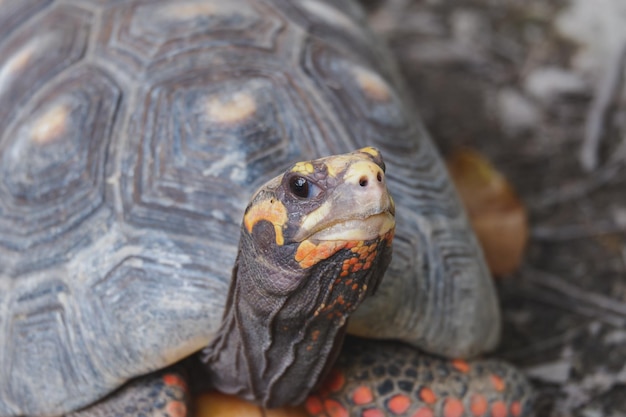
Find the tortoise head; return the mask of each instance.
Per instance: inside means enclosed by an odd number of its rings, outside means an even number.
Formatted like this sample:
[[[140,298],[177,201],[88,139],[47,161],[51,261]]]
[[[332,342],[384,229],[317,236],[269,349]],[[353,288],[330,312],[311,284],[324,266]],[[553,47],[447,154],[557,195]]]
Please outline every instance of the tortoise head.
[[[245,212],[238,253],[222,325],[217,337],[205,351],[204,359],[208,365],[212,383],[222,391],[234,393],[267,406],[299,403],[325,374],[334,361],[341,345],[348,317],[358,306],[364,298],[376,289],[391,258],[391,242],[395,226],[393,202],[386,188],[383,159],[375,148],[365,148],[352,153],[296,163],[283,174],[269,181],[256,192]]]

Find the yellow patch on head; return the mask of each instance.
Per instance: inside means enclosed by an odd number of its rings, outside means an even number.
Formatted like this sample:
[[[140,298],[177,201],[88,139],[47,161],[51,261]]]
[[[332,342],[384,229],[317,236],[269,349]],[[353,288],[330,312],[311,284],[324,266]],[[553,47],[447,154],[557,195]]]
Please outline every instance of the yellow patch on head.
[[[354,163],[349,167],[344,176],[344,181],[347,183],[358,184],[363,177],[371,177],[376,178],[378,174],[382,172],[382,169],[376,164],[370,160],[364,160]]]
[[[59,138],[66,131],[69,117],[69,110],[67,106],[62,104],[60,104],[53,107],[46,112],[35,121],[32,126],[31,135],[33,142],[40,144],[45,144]]]
[[[347,154],[345,155],[339,155],[334,157],[327,160],[325,164],[327,168],[328,175],[332,177],[336,177],[340,173],[344,171],[353,161],[354,163],[355,155],[353,154]]]
[[[314,172],[314,168],[312,163],[310,162],[299,162],[294,165],[294,166],[291,171],[293,172],[305,174],[313,174]]]
[[[249,118],[255,113],[257,109],[255,100],[250,94],[243,92],[238,92],[227,98],[217,97],[212,97],[207,101],[206,108],[206,112],[211,121],[218,123],[231,124],[241,122]]]
[[[244,217],[244,225],[250,234],[256,223],[264,220],[269,222],[274,226],[276,241],[277,245],[284,245],[283,227],[286,223],[288,219],[286,207],[279,201],[275,199],[269,199],[260,202],[249,208]]]
[[[326,217],[330,213],[333,206],[331,202],[327,201],[328,202],[323,203],[320,207],[303,217],[302,222],[301,231],[309,232],[317,225],[323,221]]]
[[[338,155],[328,159],[325,163],[329,176],[336,177],[339,173],[343,172],[357,160],[372,162],[371,160],[364,156],[358,153],[365,153],[370,155],[375,158],[379,158],[380,154],[376,148],[372,147],[364,147],[353,153],[341,155]]]
[[[376,148],[372,147],[365,147],[358,150],[360,152],[366,153],[376,158],[380,157],[380,153]]]

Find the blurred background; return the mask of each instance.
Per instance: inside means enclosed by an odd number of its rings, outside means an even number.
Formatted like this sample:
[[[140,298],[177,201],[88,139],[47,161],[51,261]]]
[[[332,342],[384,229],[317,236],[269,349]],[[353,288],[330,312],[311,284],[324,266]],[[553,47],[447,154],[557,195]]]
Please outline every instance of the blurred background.
[[[383,36],[395,54],[419,112],[450,167],[497,277],[505,317],[504,337],[498,355],[523,368],[539,390],[539,416],[626,416],[626,98],[624,82],[626,54],[626,0],[363,0],[374,30]]]

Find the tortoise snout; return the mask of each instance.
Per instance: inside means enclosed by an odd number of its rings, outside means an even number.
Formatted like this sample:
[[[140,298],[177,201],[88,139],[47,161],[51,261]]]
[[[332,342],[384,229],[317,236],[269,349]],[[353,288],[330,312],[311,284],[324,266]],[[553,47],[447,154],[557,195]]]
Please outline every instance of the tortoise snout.
[[[381,168],[374,164],[369,164],[374,166],[366,172],[361,175],[359,179],[359,186],[364,188],[369,187],[386,187],[384,173]]]
[[[345,182],[351,187],[351,193],[355,199],[355,203],[363,207],[370,207],[372,212],[380,212],[392,210],[393,205],[386,185],[385,174],[382,168],[374,162],[368,161],[361,161],[352,165],[348,170],[344,178]]]

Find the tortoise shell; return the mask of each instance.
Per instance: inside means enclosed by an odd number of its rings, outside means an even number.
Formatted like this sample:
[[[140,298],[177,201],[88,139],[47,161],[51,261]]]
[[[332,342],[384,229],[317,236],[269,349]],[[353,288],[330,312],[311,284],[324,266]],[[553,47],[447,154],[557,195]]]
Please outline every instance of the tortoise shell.
[[[442,163],[403,92],[403,86],[385,49],[366,28],[363,11],[352,2],[324,0],[104,1],[23,0],[3,3],[0,8],[0,373],[0,415],[49,414],[88,404],[130,378],[171,364],[208,344],[219,325],[235,258],[242,213],[254,189],[293,162],[375,145],[385,157],[389,187],[396,203],[397,228],[393,262],[378,293],[353,318],[350,331],[360,335],[398,338],[442,354],[470,354],[492,347],[498,339],[499,319],[493,289],[480,253]]]

